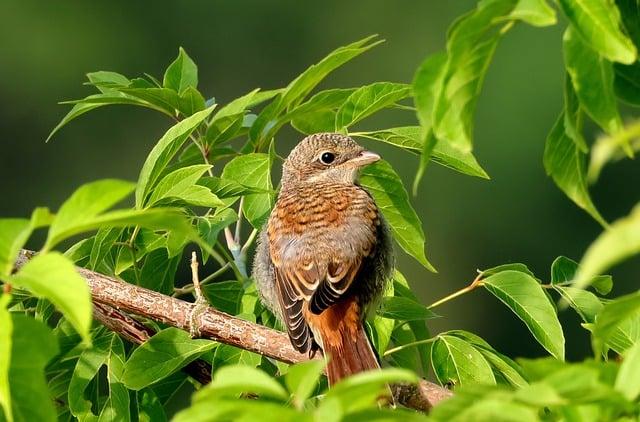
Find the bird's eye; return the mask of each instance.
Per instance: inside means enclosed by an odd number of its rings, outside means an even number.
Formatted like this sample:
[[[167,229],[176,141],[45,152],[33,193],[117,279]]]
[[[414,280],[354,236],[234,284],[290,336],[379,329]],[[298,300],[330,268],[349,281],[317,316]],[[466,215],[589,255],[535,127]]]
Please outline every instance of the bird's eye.
[[[333,153],[326,151],[328,152],[323,152],[320,157],[320,160],[323,164],[328,165],[332,163],[335,159],[335,155]]]

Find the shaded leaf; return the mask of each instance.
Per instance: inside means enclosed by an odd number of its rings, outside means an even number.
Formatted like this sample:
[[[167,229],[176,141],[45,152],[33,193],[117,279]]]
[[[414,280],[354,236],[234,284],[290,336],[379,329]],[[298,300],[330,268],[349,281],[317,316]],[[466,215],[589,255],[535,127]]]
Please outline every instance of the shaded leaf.
[[[410,203],[409,197],[401,180],[388,162],[380,161],[364,168],[361,173],[360,182],[372,196],[394,235],[395,239],[402,248],[430,271],[436,271],[427,259],[424,250],[425,244],[425,238],[419,218]]]
[[[194,398],[194,402],[208,401],[212,399],[223,397],[233,397],[243,393],[253,393],[265,397],[283,400],[287,399],[288,395],[284,388],[274,379],[264,372],[258,369],[240,365],[230,365],[219,369],[215,374],[214,378],[211,383],[199,391]]]
[[[381,317],[397,320],[407,321],[428,319],[437,317],[437,315],[421,304],[408,298],[402,297],[384,297],[378,313]]]
[[[233,280],[207,284],[203,286],[203,293],[214,308],[231,315],[237,315],[240,311],[241,300],[244,294],[244,289],[241,282]]]
[[[591,216],[603,226],[607,225],[593,203],[589,194],[586,181],[585,155],[567,133],[564,124],[564,114],[562,112],[547,138],[544,154],[544,164],[547,174],[552,177],[557,186],[575,203],[581,208],[588,212]]]
[[[197,340],[190,337],[188,332],[175,328],[167,328],[157,333],[133,352],[125,364],[123,377],[122,381],[127,388],[134,390],[139,390],[160,380],[170,375],[197,358],[204,353],[216,347],[217,343],[203,339]]]

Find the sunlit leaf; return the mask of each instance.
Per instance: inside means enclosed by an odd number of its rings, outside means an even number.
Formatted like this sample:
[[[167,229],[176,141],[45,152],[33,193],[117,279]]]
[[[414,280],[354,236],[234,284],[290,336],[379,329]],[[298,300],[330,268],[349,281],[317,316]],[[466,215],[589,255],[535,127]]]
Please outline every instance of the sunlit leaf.
[[[637,52],[634,45],[620,29],[620,14],[613,1],[607,0],[559,0],[559,4],[573,27],[586,43],[603,56],[610,60],[628,64],[636,60]]]
[[[490,365],[482,354],[468,342],[460,338],[448,335],[439,335],[431,348],[431,359],[434,371],[438,381],[442,384],[464,385],[468,383],[478,382],[488,384],[496,384],[494,375]]]
[[[556,358],[563,360],[565,339],[554,307],[544,292],[537,280],[525,273],[517,271],[503,271],[486,278],[482,280],[483,286],[512,310],[524,323],[539,343]]]
[[[615,389],[624,394],[627,399],[631,401],[635,400],[640,394],[640,343],[637,343],[630,349],[626,353],[615,382]]]
[[[198,80],[197,66],[181,46],[177,58],[167,67],[163,79],[163,85],[165,88],[169,88],[179,93],[183,93],[183,91],[190,87],[197,88]]]
[[[193,130],[201,124],[211,113],[215,106],[212,106],[181,121],[169,129],[157,143],[148,156],[143,166],[139,177],[135,195],[136,201],[136,207],[141,208],[145,199],[152,189],[157,183],[164,169],[181,148]]]
[[[384,108],[392,105],[402,99],[406,98],[412,94],[411,85],[387,82],[378,82],[373,84],[361,87],[354,91],[339,108],[336,117],[335,127],[336,131],[341,131],[370,115]]]
[[[37,297],[46,298],[54,304],[74,327],[86,342],[90,341],[89,331],[92,320],[92,306],[91,297],[86,282],[80,275],[72,263],[57,251],[37,255],[28,262],[14,275],[10,277],[10,282],[16,286],[27,289]]]
[[[233,397],[240,393],[253,393],[261,396],[284,400],[288,398],[288,395],[284,388],[274,379],[261,370],[241,365],[230,365],[219,369],[215,374],[213,381],[208,385],[197,393],[194,399],[196,402],[209,400],[213,398],[226,397]]]
[[[161,179],[153,190],[149,198],[145,201],[145,206],[151,206],[160,202],[174,199],[183,201],[190,204],[201,206],[213,207],[222,206],[223,202],[218,199],[210,190],[203,186],[196,185],[197,182],[205,172],[212,167],[209,165],[194,165],[178,169],[168,174]]]
[[[571,78],[574,89],[582,107],[604,130],[610,133],[619,131],[622,125],[616,102],[613,86],[613,68],[611,62],[601,56],[588,45],[569,27],[565,32],[563,40],[564,56],[566,68]]]
[[[11,300],[11,296],[7,294],[3,294],[0,298],[0,415],[4,414],[4,416],[9,422],[13,421],[10,386],[9,380],[11,361],[13,326],[11,315],[7,309],[7,306]]]

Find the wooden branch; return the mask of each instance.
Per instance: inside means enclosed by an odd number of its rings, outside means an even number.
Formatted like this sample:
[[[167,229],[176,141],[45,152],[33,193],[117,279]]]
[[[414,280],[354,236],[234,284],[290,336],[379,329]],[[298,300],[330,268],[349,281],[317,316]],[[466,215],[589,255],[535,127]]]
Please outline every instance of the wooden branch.
[[[286,334],[263,326],[234,317],[209,307],[201,312],[194,312],[196,304],[184,301],[143,288],[82,268],[77,269],[89,286],[94,304],[95,317],[110,329],[118,333],[124,338],[138,344],[149,338],[154,331],[135,320],[125,315],[123,311],[192,332],[195,328],[202,337],[230,345],[290,364],[308,360],[307,355],[298,353],[292,346]],[[394,395],[398,403],[418,410],[427,411],[438,402],[451,396],[451,391],[422,379],[418,385],[398,384],[393,386]],[[15,270],[21,268],[35,253],[23,249],[16,262]],[[207,377],[201,376],[195,378],[206,384],[210,378],[210,371]],[[192,328],[192,322],[198,326]]]

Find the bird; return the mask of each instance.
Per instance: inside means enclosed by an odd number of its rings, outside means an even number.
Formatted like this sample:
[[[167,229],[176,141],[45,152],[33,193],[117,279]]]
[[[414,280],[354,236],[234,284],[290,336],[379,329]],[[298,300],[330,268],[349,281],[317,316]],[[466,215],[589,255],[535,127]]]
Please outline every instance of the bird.
[[[330,387],[349,375],[381,367],[364,328],[365,319],[378,307],[393,270],[394,260],[389,229],[371,194],[358,183],[359,170],[381,159],[379,155],[363,148],[348,136],[335,133],[319,133],[306,136],[291,152],[284,162],[279,194],[267,222],[259,234],[252,272],[261,301],[283,323],[293,347],[312,358],[319,349],[327,361],[326,373]]]

